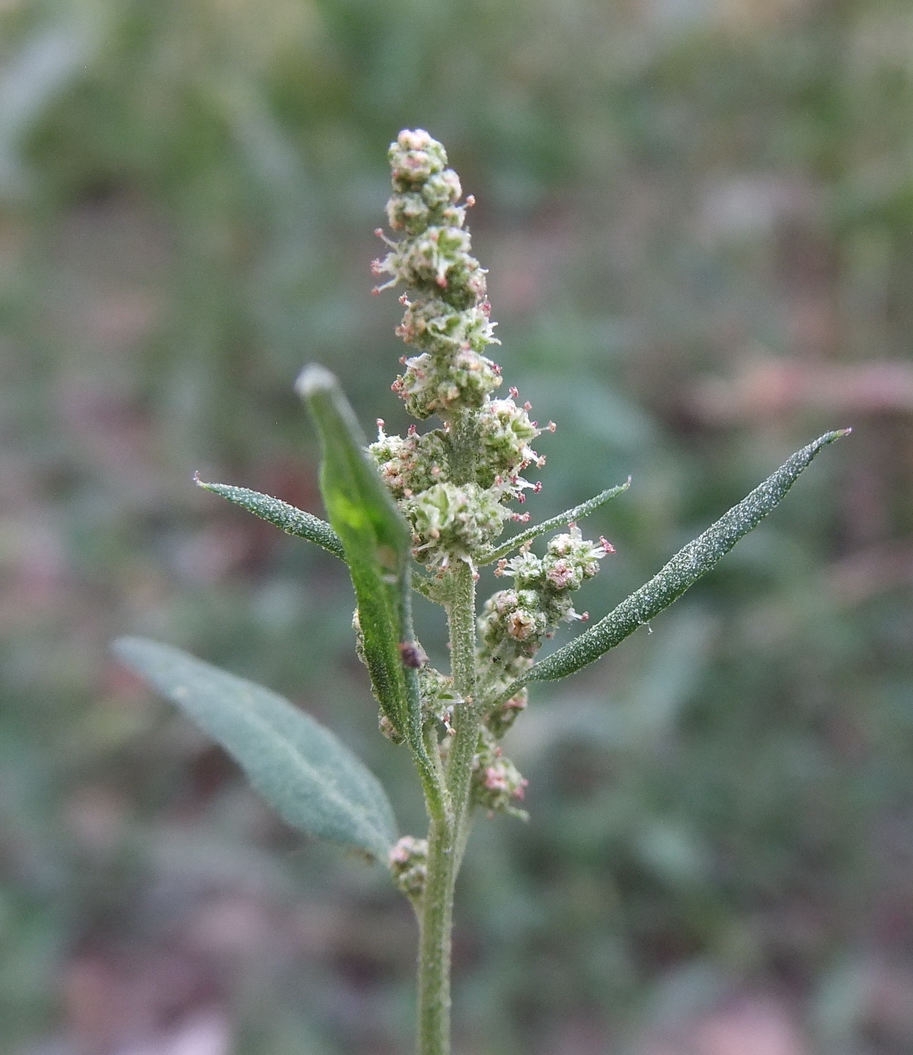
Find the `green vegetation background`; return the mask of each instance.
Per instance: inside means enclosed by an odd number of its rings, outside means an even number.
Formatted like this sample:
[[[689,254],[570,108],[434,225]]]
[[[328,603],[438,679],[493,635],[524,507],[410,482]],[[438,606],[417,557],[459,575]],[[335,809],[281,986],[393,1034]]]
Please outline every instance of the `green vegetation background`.
[[[291,835],[253,798],[223,755],[111,661],[106,642],[125,631],[173,643],[290,695],[340,734],[388,782],[407,831],[420,828],[420,807],[402,755],[376,734],[374,708],[350,645],[351,594],[338,564],[192,487],[191,473],[265,490],[316,512],[315,438],[291,389],[300,366],[316,359],[338,373],[364,422],[406,423],[389,385],[397,369],[396,295],[369,296],[388,183],[385,148],[401,127],[425,127],[443,141],[477,206],[471,215],[475,251],[487,268],[505,376],[559,432],[543,438],[545,488],[529,510],[546,517],[633,473],[634,488],[591,521],[618,549],[581,603],[599,615],[797,448],[827,429],[853,424],[854,436],[823,455],[776,514],[686,599],[596,667],[562,686],[538,688],[509,748],[529,780],[530,823],[481,821],[460,891],[456,956],[458,1051],[467,1055],[582,1055],[647,1050],[645,1037],[747,999],[783,1010],[816,1052],[881,1055],[913,1051],[913,359],[913,10],[904,0],[519,0],[9,0],[0,6],[0,664],[0,1017],[5,1052],[107,1055],[191,1028],[225,1039],[235,1055],[378,1055],[409,1050],[415,931],[407,907],[376,871]]]

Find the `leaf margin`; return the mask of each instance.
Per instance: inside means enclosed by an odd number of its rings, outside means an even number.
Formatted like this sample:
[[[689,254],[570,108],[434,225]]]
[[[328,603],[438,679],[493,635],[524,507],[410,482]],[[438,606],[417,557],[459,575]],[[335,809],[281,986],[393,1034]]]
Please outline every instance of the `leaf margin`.
[[[287,534],[311,541],[333,555],[344,561],[345,555],[341,540],[330,524],[315,515],[267,494],[239,486],[204,481],[195,473],[194,482],[203,489],[220,496],[275,526]]]
[[[851,427],[827,432],[794,454],[743,499],[680,550],[646,583],[632,593],[592,627],[533,666],[499,694],[495,704],[514,695],[529,682],[557,680],[575,673],[603,656],[641,626],[646,624],[677,599],[726,555],[741,538],[755,528],[780,502],[804,470],[824,447],[850,433]]]
[[[385,863],[398,832],[391,804],[379,780],[332,731],[276,692],[206,662],[183,650],[143,637],[123,636],[110,645],[117,659],[188,716],[223,748],[241,768],[252,787],[269,802],[287,824],[306,834],[354,847]],[[251,748],[264,729],[274,749],[278,741],[283,752],[295,756],[290,765],[270,773],[263,754],[257,758]],[[309,820],[299,804],[314,798],[314,788],[329,810]],[[247,725],[247,731],[255,730],[253,740],[223,730],[226,713],[238,726]],[[304,741],[313,745],[314,752],[323,754],[324,764],[319,766],[299,748]],[[185,682],[202,678],[205,691],[194,698]],[[350,791],[332,780],[328,762],[335,766],[335,776],[345,775]],[[329,818],[349,817],[349,828],[339,822],[334,830]],[[295,804],[295,765],[301,799]],[[281,794],[276,791],[277,782],[284,783]],[[212,693],[223,693],[216,704]],[[226,702],[234,696],[236,709]],[[291,743],[290,729],[297,742]]]

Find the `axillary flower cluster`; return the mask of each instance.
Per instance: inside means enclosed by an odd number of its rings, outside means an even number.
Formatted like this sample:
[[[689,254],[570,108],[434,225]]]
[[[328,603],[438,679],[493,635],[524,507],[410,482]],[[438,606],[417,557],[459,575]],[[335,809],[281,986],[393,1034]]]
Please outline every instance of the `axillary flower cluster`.
[[[530,405],[518,403],[518,390],[511,388],[507,398],[493,397],[502,382],[500,367],[484,354],[489,346],[500,343],[494,338],[484,270],[471,254],[471,239],[464,220],[473,198],[463,200],[459,176],[448,166],[444,147],[423,130],[403,131],[389,149],[393,191],[387,206],[388,225],[400,240],[384,239],[390,251],[373,265],[375,274],[392,276],[377,292],[402,282],[408,291],[400,298],[406,312],[396,332],[416,353],[401,360],[405,370],[393,385],[411,415],[422,421],[436,415],[442,425],[422,433],[412,425],[405,436],[387,435],[380,420],[378,440],[368,448],[413,533],[413,557],[439,579],[458,561],[473,567],[492,561],[493,545],[508,520],[526,522],[530,517],[511,509],[511,503],[523,503],[526,491],[541,489],[521,474],[545,463],[531,445],[545,430],[529,417]],[[543,557],[535,555],[528,540],[514,558],[497,560],[496,574],[513,577],[513,588],[499,590],[486,602],[478,622],[477,666],[484,695],[494,700],[532,664],[535,653],[561,622],[584,618],[575,612],[569,595],[597,573],[600,559],[613,550],[609,542],[587,542],[573,524],[551,540]],[[487,810],[517,813],[526,783],[497,743],[526,704],[525,689],[484,715],[473,775],[473,799]],[[424,664],[420,674],[426,711],[447,726],[456,700],[450,679]]]

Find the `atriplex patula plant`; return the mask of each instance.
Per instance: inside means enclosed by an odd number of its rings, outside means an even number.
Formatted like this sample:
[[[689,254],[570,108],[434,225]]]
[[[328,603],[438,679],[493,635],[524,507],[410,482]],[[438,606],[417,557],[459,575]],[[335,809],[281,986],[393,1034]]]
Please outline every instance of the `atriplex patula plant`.
[[[802,449],[606,616],[537,663],[535,655],[562,622],[579,620],[570,595],[595,574],[612,545],[585,540],[575,523],[628,488],[625,482],[552,519],[498,541],[506,522],[530,519],[510,508],[538,488],[520,474],[545,462],[531,446],[543,432],[511,387],[507,398],[494,398],[501,384],[500,368],[484,354],[494,340],[484,270],[471,254],[461,187],[442,146],[423,131],[403,131],[390,149],[393,192],[386,209],[390,227],[400,237],[373,269],[410,290],[400,298],[406,310],[397,334],[416,350],[393,387],[419,421],[436,416],[441,425],[423,432],[413,425],[405,436],[387,435],[381,422],[377,441],[368,445],[334,377],[318,365],[306,368],[297,382],[320,434],[323,455],[320,483],[329,523],[269,496],[225,484],[200,484],[282,529],[319,545],[348,564],[356,596],[355,639],[380,709],[380,729],[412,759],[425,795],[429,825],[426,837],[399,836],[391,807],[382,786],[330,731],[273,693],[162,644],[131,638],[116,642],[117,655],[189,714],[237,760],[253,784],[289,823],[307,833],[356,847],[388,866],[393,881],[411,901],[419,920],[418,1049],[420,1055],[449,1053],[450,955],[454,888],[475,812],[520,814],[526,782],[501,748],[502,738],[526,705],[529,683],[564,678],[597,659],[667,607],[769,513],[822,448],[849,430],[830,432]],[[431,667],[413,626],[411,601],[414,590],[444,607],[449,627],[450,671]],[[491,564],[512,583],[476,608],[477,568]],[[555,532],[539,554],[532,545],[539,536]]]

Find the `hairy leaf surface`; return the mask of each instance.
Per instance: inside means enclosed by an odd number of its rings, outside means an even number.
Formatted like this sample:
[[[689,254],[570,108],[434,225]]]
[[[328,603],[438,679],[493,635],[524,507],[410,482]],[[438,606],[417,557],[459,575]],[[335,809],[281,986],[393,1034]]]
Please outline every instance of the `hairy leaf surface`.
[[[215,494],[269,522],[288,534],[309,540],[341,559],[345,559],[343,547],[338,536],[329,524],[312,514],[271,496],[246,488],[226,484],[205,482],[197,478],[198,486]]]
[[[847,434],[848,429],[828,433],[794,454],[772,475],[698,537],[684,547],[650,580],[627,598],[597,624],[537,664],[511,688],[513,692],[525,682],[555,680],[573,673],[599,658],[673,602],[710,569],[746,534],[774,509],[798,477],[824,446]]]
[[[334,376],[322,367],[311,364],[302,374],[297,385],[318,427],[323,451],[320,484],[330,523],[342,541],[355,590],[365,660],[380,707],[425,766],[430,767],[422,736],[420,697],[416,670],[403,664],[403,647],[410,646],[413,638],[411,607],[411,533],[369,455],[358,423]]]
[[[326,728],[278,694],[200,660],[181,650],[141,638],[121,638],[112,645],[117,657],[178,706],[222,746],[241,766],[254,788],[273,805],[286,822],[305,833],[356,847],[383,861],[398,836],[392,808],[382,786],[357,757]]]

